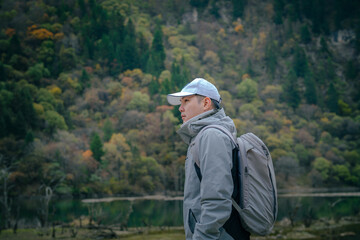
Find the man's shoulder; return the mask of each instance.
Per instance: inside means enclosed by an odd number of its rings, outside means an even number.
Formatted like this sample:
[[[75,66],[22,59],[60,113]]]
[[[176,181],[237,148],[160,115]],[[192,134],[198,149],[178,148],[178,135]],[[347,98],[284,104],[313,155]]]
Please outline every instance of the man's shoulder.
[[[205,139],[209,141],[213,140],[216,141],[222,141],[220,140],[227,141],[231,141],[231,140],[227,134],[222,130],[213,125],[209,125],[205,127],[204,127],[202,131],[198,133],[201,135],[199,136],[200,140],[200,141]],[[224,127],[230,134],[232,134],[230,130],[228,128]]]

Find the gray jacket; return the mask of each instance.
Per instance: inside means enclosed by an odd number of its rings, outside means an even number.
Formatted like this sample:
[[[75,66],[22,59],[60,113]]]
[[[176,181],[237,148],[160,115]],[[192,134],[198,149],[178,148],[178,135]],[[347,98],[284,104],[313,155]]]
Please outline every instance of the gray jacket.
[[[178,132],[182,139],[189,145],[185,165],[185,180],[184,195],[183,214],[186,239],[211,239],[234,240],[222,227],[230,216],[232,208],[231,196],[233,191],[233,182],[231,173],[232,163],[232,149],[235,147],[229,138],[223,133],[217,129],[211,128],[203,132],[199,140],[199,157],[202,180],[200,182],[195,170],[193,155],[192,155],[194,139],[202,128],[208,125],[217,124],[226,127],[236,137],[236,129],[232,120],[225,114],[223,109],[219,110],[212,110],[199,115],[191,119],[182,125]]]

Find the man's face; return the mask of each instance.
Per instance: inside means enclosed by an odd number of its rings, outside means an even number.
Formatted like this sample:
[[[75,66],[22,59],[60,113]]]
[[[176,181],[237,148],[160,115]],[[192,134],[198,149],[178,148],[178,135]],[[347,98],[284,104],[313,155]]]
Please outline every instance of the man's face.
[[[194,117],[208,110],[209,109],[204,108],[204,104],[203,103],[204,99],[200,101],[199,101],[198,97],[194,95],[189,95],[191,96],[186,96],[181,98],[181,104],[179,108],[183,122],[184,123]]]

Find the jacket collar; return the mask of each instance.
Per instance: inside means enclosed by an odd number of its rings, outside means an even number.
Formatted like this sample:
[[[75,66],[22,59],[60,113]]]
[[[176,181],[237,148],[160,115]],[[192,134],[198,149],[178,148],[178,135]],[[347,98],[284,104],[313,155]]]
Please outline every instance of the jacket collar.
[[[203,113],[196,116],[181,125],[180,129],[177,132],[186,144],[190,144],[191,140],[196,136],[203,127],[214,124],[221,125],[225,127],[231,132],[236,135],[236,129],[232,120],[225,114],[224,109],[215,109]]]

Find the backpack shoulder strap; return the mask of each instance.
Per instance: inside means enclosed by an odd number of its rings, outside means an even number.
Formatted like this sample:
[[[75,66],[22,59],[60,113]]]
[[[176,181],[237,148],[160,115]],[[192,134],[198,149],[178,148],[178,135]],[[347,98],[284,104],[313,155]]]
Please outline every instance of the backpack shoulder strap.
[[[200,167],[199,156],[199,145],[200,137],[205,130],[210,128],[214,128],[219,130],[221,131],[230,138],[233,143],[235,144],[236,148],[240,148],[239,147],[235,138],[230,132],[229,130],[224,127],[220,125],[209,125],[205,127],[201,129],[201,130],[197,135],[193,143],[193,157],[196,164],[196,165]]]

